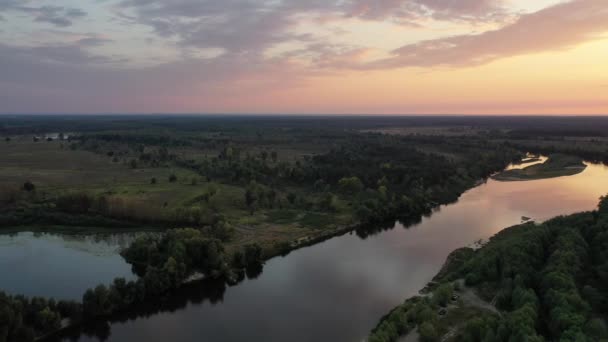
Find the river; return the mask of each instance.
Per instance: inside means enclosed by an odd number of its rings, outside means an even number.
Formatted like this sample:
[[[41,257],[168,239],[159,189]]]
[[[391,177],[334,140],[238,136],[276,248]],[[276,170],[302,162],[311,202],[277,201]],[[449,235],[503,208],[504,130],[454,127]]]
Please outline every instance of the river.
[[[219,289],[204,283],[191,286],[169,303],[98,328],[87,333],[77,332],[70,338],[85,341],[362,341],[382,316],[405,299],[416,294],[440,269],[447,255],[453,250],[490,237],[503,228],[521,223],[522,215],[540,221],[559,215],[594,209],[600,196],[608,193],[608,167],[589,163],[586,171],[573,176],[521,182],[501,182],[490,180],[464,193],[457,202],[442,207],[416,225],[405,227],[398,223],[391,229],[362,239],[353,232],[267,261],[262,273],[235,286]]]

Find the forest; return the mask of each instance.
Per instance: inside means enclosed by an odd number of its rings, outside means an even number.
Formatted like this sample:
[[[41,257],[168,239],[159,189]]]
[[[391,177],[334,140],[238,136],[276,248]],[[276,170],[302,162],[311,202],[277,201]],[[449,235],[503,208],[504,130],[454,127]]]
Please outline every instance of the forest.
[[[478,342],[501,341],[600,341],[608,339],[608,327],[605,320],[608,308],[608,252],[608,198],[602,197],[596,211],[554,218],[541,224],[530,223],[505,229],[492,238],[480,250],[464,249],[453,252],[443,269],[431,285],[430,295],[410,299],[383,318],[370,336],[370,341],[396,341],[398,337],[416,330],[423,341],[439,341],[448,331],[453,330],[450,340]],[[495,307],[495,311],[477,307],[463,299],[466,289],[470,289],[490,305]],[[442,308],[447,311],[459,315],[456,319],[441,318]],[[477,311],[474,315],[468,314]]]
[[[286,120],[269,117],[128,117],[96,116],[65,118],[8,118],[0,125],[2,165],[0,172],[0,229],[9,232],[34,229],[38,231],[148,231],[120,253],[138,276],[136,280],[115,279],[111,284],[101,284],[84,292],[81,303],[3,295],[0,306],[0,341],[29,340],[57,330],[66,324],[94,320],[132,311],[146,303],[171,295],[189,282],[204,278],[232,284],[260,273],[266,259],[353,229],[363,238],[401,221],[405,224],[416,222],[439,206],[456,201],[462,193],[529,153],[559,152],[600,161],[606,155],[601,134],[593,140],[582,139],[585,125],[566,120],[558,122],[505,120],[498,118],[365,118],[294,118]],[[458,275],[467,281],[467,287],[490,283],[480,261],[473,267],[473,259],[467,263],[470,273],[460,269]],[[454,290],[443,285],[437,300],[408,302],[407,306],[441,306]],[[501,272],[513,272],[510,297],[521,280],[532,286],[532,280],[521,279],[520,270],[493,260]],[[541,307],[526,307],[516,319],[527,320],[538,314]],[[423,331],[437,330],[430,321],[414,319]],[[554,133],[570,126],[572,142]],[[489,320],[482,323],[495,328],[496,335],[501,322]],[[550,326],[541,328],[538,336],[547,336]],[[390,333],[404,332],[410,321]],[[384,132],[386,126],[397,131]],[[528,318],[531,308],[537,311]]]

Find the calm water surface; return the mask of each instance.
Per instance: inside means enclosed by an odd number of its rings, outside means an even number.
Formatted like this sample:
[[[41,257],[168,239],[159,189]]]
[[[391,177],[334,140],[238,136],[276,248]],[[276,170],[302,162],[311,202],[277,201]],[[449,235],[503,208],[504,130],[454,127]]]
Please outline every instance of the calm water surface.
[[[0,235],[0,289],[11,294],[23,294],[29,296],[38,296],[53,297],[59,299],[73,299],[80,300],[85,290],[100,283],[109,283],[116,277],[134,278],[131,268],[118,253],[121,248],[127,246],[132,240],[132,234],[88,235],[64,235],[41,233],[23,232],[21,233]]]
[[[383,315],[406,298],[416,294],[439,270],[448,254],[453,250],[491,236],[503,228],[520,223],[523,215],[540,221],[557,215],[594,209],[600,196],[608,193],[608,167],[590,164],[584,172],[575,176],[523,182],[499,182],[491,180],[465,193],[457,203],[441,207],[438,211],[418,224],[407,228],[398,224],[391,230],[363,239],[351,233],[267,262],[262,275],[213,295],[211,300],[206,300],[205,291],[210,290],[203,286],[191,288],[171,305],[159,309],[160,313],[142,315],[138,318],[114,322],[96,335],[80,334],[79,341],[362,341]],[[89,266],[60,257],[66,263],[65,268],[73,267],[75,272],[87,271]],[[81,277],[91,277],[100,280],[96,272],[86,272]],[[118,265],[114,273],[126,272],[127,268]],[[15,260],[12,265],[21,265],[21,261]]]

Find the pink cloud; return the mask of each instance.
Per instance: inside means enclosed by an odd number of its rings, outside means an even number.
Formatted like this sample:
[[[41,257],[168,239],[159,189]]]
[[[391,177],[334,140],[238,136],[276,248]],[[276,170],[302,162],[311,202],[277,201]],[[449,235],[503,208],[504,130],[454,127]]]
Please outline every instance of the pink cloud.
[[[584,42],[602,38],[602,34],[608,31],[608,3],[604,0],[575,0],[570,2],[557,5],[529,14],[523,15],[515,22],[499,29],[478,34],[469,34],[424,41],[419,43],[406,45],[392,52],[394,56],[365,66],[367,68],[391,68],[417,66],[421,67],[438,66],[467,66],[483,64],[502,58],[533,53],[571,48]]]

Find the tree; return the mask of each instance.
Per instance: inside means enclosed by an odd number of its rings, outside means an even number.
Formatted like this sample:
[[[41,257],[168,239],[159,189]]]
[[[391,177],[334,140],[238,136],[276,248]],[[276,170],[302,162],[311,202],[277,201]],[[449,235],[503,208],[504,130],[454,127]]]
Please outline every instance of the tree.
[[[260,194],[263,190],[255,181],[251,181],[247,187],[245,194],[245,204],[249,209],[252,216],[255,209],[256,204],[260,201]]]
[[[41,331],[48,331],[53,330],[59,328],[60,324],[60,315],[56,312],[52,311],[47,305],[43,310],[39,311],[36,316],[36,328]]]
[[[429,322],[423,322],[419,327],[420,340],[424,342],[434,342],[438,340],[438,334],[433,324]]]
[[[154,176],[153,178],[151,178],[150,184],[155,185],[153,184],[157,184],[157,180]]]
[[[598,341],[606,339],[608,336],[608,328],[603,320],[599,318],[592,319],[586,324],[585,329],[586,334],[593,338],[593,339]]]
[[[177,181],[178,178],[177,177],[175,174],[171,174],[169,177],[169,182],[173,183]]]
[[[83,296],[83,313],[86,315],[91,317],[109,315],[112,311],[112,304],[109,299],[110,299],[109,292],[106,286],[102,285],[98,285],[95,289],[91,289],[87,290]]]
[[[35,185],[30,181],[28,181],[24,183],[23,188],[25,191],[30,192],[34,191],[35,189]]]
[[[351,177],[346,177],[339,180],[338,185],[341,191],[346,194],[351,194],[349,195],[355,194],[363,190],[364,187],[363,184],[359,178],[355,176]]]
[[[247,209],[248,207],[252,216],[254,212],[254,205],[257,200],[257,198],[255,193],[256,192],[251,189],[247,188],[245,194],[245,203],[247,207]]]
[[[325,193],[322,198],[319,204],[322,210],[330,212],[334,212],[337,211],[337,197],[331,193]]]
[[[244,259],[246,267],[250,267],[257,266],[261,265],[263,263],[262,254],[262,248],[256,243],[248,245],[244,247]]]
[[[433,294],[433,300],[439,305],[445,307],[449,302],[452,296],[453,292],[453,288],[451,284],[447,283],[448,284],[443,284],[436,289]]]
[[[598,204],[598,209],[601,214],[608,214],[608,196],[602,196],[600,199],[599,206]]]

